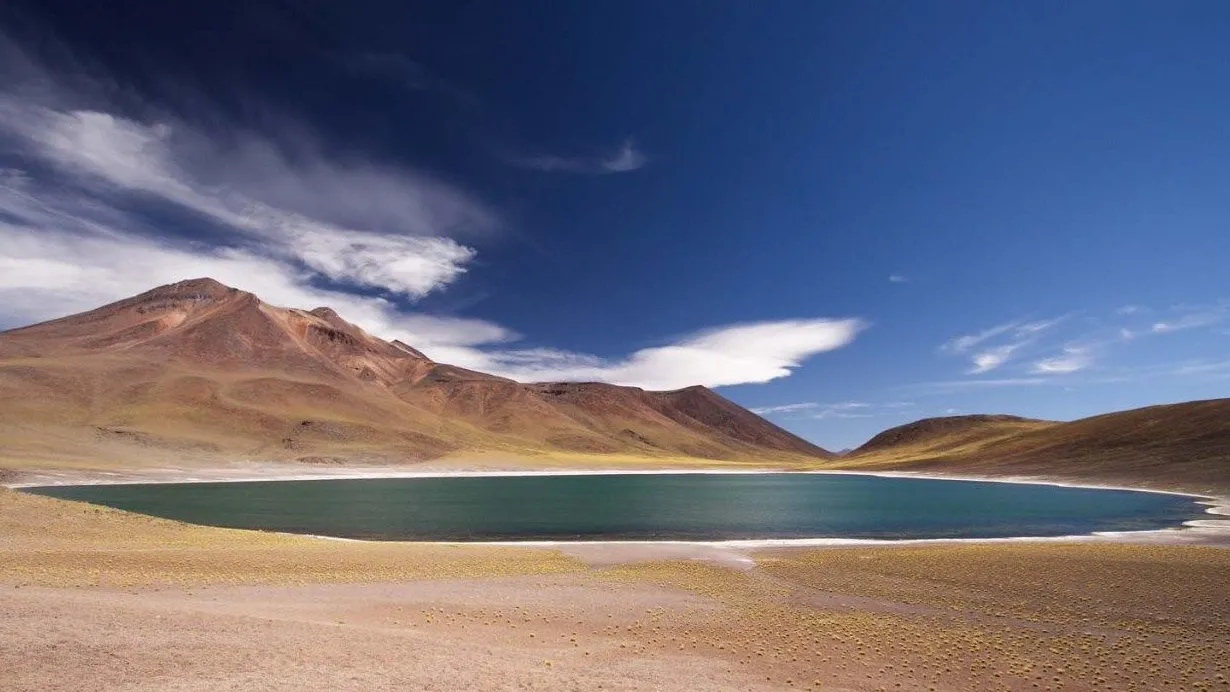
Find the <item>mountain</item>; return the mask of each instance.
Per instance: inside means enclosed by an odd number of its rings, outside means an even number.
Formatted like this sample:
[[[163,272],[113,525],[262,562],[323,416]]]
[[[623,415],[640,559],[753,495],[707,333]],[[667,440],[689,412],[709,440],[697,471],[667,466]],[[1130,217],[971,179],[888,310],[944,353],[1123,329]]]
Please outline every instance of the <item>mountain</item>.
[[[1180,488],[1225,490],[1230,487],[1230,398],[1155,406],[1101,415],[1069,422],[1044,421],[1008,416],[963,416],[926,419],[883,431],[841,461],[852,468],[897,469],[957,474],[1050,476],[1130,484],[1143,483]]]
[[[828,453],[701,386],[662,392],[597,383],[524,383],[435,362],[409,345],[372,336],[328,308],[302,310],[270,306],[253,295],[205,278],[171,284],[85,313],[0,333],[0,457],[84,462],[97,457],[292,459],[325,462],[418,460],[465,453],[521,454],[576,453],[742,460],[793,460],[827,458]]]

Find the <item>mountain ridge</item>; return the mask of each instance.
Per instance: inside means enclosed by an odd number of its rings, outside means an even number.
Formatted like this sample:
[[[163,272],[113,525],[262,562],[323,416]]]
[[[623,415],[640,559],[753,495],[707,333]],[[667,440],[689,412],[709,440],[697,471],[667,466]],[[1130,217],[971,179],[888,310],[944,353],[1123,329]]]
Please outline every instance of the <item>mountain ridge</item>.
[[[451,453],[586,453],[730,460],[827,458],[829,453],[701,386],[661,392],[594,382],[523,383],[434,361],[410,345],[373,336],[325,306],[306,310],[268,305],[254,295],[205,278],[171,283],[96,309],[0,333],[0,410],[11,441],[16,428],[52,427],[60,436],[102,429],[150,447],[183,447],[169,442],[186,440],[214,453],[242,454],[247,458],[428,459]]]

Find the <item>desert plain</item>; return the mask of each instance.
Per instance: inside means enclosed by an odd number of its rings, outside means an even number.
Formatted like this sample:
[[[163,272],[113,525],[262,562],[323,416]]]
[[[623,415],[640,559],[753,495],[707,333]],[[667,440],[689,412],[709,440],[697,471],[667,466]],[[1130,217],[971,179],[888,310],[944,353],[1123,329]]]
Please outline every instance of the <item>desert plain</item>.
[[[1230,690],[1230,554],[1216,532],[1186,532],[1102,540],[963,541],[748,549],[715,546],[587,544],[545,547],[349,541],[197,526],[4,489],[0,491],[0,659],[6,690],[374,690],[378,689],[481,690]]]

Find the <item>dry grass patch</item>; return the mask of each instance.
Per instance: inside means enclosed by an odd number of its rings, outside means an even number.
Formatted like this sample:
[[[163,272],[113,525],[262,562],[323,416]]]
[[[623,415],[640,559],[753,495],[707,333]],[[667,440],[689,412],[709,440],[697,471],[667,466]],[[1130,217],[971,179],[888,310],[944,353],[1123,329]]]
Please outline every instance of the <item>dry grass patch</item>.
[[[1143,690],[1230,689],[1230,640],[1226,612],[1230,551],[1202,547],[974,544],[948,547],[787,550],[759,554],[760,570],[738,572],[689,561],[628,565],[601,571],[604,578],[648,582],[703,594],[727,606],[683,633],[671,626],[671,613],[654,611],[623,627],[635,652],[676,645],[724,656],[747,671],[787,687],[886,690]]]
[[[580,562],[550,550],[339,541],[278,534],[195,526],[86,504],[42,497],[0,489],[0,583],[53,586],[168,584],[291,584],[333,582],[377,582],[413,579],[519,575],[579,571],[585,568]]]

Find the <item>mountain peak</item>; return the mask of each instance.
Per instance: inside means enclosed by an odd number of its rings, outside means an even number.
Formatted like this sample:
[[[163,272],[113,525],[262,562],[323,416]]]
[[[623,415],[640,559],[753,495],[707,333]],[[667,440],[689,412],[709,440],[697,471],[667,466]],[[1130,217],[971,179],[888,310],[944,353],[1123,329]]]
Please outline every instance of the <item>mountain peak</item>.
[[[207,277],[198,278],[185,280],[161,286],[151,290],[147,293],[174,293],[178,294],[189,293],[197,293],[215,298],[223,297],[240,291],[211,278]]]
[[[329,307],[321,306],[308,311],[311,314],[327,321],[341,319],[339,314],[333,309]]]

